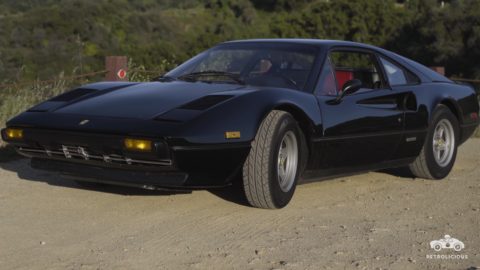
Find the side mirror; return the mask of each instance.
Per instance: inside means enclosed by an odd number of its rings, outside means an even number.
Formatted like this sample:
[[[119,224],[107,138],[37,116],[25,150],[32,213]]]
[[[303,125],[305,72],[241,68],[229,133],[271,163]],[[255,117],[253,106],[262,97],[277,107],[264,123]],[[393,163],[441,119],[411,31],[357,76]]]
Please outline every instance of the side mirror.
[[[353,79],[348,81],[343,85],[341,95],[337,97],[336,102],[340,102],[343,101],[344,96],[352,94],[356,92],[361,88],[362,84],[363,83],[359,80],[357,79]]]

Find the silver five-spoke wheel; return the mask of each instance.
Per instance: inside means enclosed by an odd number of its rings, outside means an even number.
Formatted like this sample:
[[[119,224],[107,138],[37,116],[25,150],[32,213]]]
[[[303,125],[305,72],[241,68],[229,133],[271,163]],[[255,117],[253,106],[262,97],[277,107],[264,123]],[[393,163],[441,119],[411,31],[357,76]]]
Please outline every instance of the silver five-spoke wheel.
[[[302,144],[304,138],[294,117],[288,112],[278,110],[274,110],[269,113],[260,126],[255,138],[252,142],[252,147],[243,167],[243,181],[245,194],[250,204],[256,207],[268,209],[279,209],[285,207],[290,201],[294,194],[300,173],[300,165],[302,162]]]
[[[408,165],[414,176],[426,179],[443,179],[449,174],[455,162],[457,150],[457,146],[459,141],[459,127],[460,125],[457,118],[448,107],[440,103],[433,111],[423,147],[419,155],[412,164]]]
[[[455,145],[454,131],[451,123],[446,119],[442,119],[436,126],[433,138],[433,151],[434,157],[436,161],[439,166],[443,167],[447,166],[450,162],[452,158],[453,154],[453,150]]]
[[[297,140],[294,133],[290,131],[285,134],[282,140],[278,154],[277,166],[278,170],[278,180],[281,188],[283,192],[288,192],[292,186],[295,181],[298,159],[298,149]]]

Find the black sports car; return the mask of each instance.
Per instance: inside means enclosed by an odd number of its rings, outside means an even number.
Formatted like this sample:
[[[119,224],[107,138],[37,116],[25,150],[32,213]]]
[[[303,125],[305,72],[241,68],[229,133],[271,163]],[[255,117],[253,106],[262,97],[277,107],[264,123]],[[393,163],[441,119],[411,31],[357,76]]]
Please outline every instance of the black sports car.
[[[428,179],[442,179],[448,175],[456,159],[457,147],[468,139],[479,124],[479,106],[475,92],[471,86],[453,81],[418,63],[382,49],[358,43],[325,40],[274,39],[226,42],[205,51],[155,81],[147,83],[117,82],[96,83],[74,89],[35,106],[10,120],[1,132],[3,140],[15,146],[19,153],[31,157],[31,166],[36,169],[61,172],[62,176],[76,180],[81,184],[104,183],[165,190],[184,190],[227,186],[242,174],[244,189],[249,202],[255,207],[275,209],[284,207],[292,199],[297,183],[392,167],[409,166],[415,176]]]

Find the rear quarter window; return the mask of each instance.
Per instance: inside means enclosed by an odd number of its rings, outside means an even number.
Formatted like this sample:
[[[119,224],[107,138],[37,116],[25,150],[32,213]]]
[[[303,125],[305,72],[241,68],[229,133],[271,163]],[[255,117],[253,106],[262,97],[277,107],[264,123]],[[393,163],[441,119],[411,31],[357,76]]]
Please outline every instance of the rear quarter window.
[[[430,79],[430,80],[440,82],[448,82],[452,83],[454,82],[439,73],[425,66],[414,61],[404,57],[397,54],[393,54],[401,60],[405,62]]]

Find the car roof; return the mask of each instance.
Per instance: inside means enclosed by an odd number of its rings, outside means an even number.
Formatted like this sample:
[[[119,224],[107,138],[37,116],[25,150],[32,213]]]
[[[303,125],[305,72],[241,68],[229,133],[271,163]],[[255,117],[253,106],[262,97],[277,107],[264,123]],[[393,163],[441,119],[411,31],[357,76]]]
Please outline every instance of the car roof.
[[[281,39],[256,39],[242,40],[228,41],[221,44],[240,43],[294,43],[299,44],[314,45],[323,48],[329,48],[333,46],[352,46],[371,49],[382,50],[380,48],[365,44],[355,42],[335,40],[317,39],[296,39],[285,38]]]

